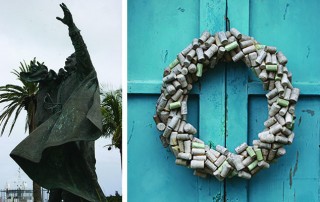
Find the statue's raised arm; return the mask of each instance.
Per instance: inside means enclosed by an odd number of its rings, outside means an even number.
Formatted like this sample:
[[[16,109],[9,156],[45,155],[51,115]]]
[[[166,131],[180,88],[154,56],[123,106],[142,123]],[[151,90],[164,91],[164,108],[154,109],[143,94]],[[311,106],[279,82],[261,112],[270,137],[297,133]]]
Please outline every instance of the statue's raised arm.
[[[64,3],[63,3],[59,5],[62,9],[64,13],[64,18],[56,17],[56,19],[67,25],[69,29],[69,35],[72,41],[72,43],[75,49],[75,54],[77,65],[77,71],[79,71],[87,74],[88,73],[93,69],[94,69],[90,56],[85,43],[80,33],[80,31],[76,26],[73,21],[72,15],[70,11]]]

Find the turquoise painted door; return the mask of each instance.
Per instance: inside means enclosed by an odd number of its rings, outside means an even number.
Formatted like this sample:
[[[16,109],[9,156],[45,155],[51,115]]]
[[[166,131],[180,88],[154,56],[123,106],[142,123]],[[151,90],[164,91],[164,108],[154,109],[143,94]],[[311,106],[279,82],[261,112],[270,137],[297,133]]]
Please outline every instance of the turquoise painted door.
[[[320,1],[316,0],[305,1],[291,0],[284,1],[250,0],[239,1],[233,0],[224,1],[214,0],[187,1],[183,0],[128,0],[128,201],[263,201],[320,201],[320,160],[320,129],[319,125],[320,119],[320,87],[319,77],[320,73],[318,52],[320,27],[319,15]],[[237,178],[220,182],[214,178],[204,179],[193,176],[191,170],[184,167],[175,166],[175,157],[169,150],[162,147],[157,130],[152,118],[155,112],[155,104],[159,95],[163,70],[192,39],[198,37],[205,29],[213,33],[226,29],[226,18],[230,19],[230,27],[235,27],[245,34],[255,37],[259,42],[274,46],[283,51],[289,60],[288,67],[292,73],[294,85],[302,90],[296,112],[295,139],[293,145],[286,147],[288,153],[269,168],[260,172],[249,181]],[[244,141],[251,142],[263,128],[263,123],[267,116],[267,104],[262,85],[242,63],[230,64],[221,63],[218,67],[206,73],[192,92],[191,99],[188,104],[189,114],[188,120],[199,130],[198,134],[202,140],[209,141],[226,146],[231,150]]]

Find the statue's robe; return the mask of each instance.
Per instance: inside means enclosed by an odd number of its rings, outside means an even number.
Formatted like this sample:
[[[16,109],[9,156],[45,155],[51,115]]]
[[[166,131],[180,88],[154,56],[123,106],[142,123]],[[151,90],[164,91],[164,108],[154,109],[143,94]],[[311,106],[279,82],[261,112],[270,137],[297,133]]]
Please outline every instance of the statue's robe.
[[[88,74],[82,77],[78,72],[73,73],[64,81],[59,85],[56,97],[59,104],[60,109],[55,109],[49,117],[42,123],[12,151],[10,155],[26,173],[29,177],[41,186],[50,189],[60,188],[83,198],[89,201],[101,201],[105,198],[97,180],[95,169],[94,141],[100,137],[102,126],[102,120],[100,108],[100,103],[99,84],[94,69]],[[50,113],[44,111],[42,113]]]

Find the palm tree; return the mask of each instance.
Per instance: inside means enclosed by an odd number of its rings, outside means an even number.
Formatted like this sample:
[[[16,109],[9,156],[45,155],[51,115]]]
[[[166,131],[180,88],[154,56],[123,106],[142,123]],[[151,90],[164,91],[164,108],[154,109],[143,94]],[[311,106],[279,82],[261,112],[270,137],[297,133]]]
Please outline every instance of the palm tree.
[[[112,144],[105,146],[109,146],[109,151],[113,145],[115,147],[120,150],[120,156],[122,161],[122,89],[119,89],[114,91],[109,91],[107,92],[102,94],[102,96],[101,109],[103,117],[103,136],[106,137],[111,137],[112,135]]]
[[[0,116],[0,126],[2,126],[1,135],[2,136],[9,121],[13,114],[13,120],[10,128],[9,135],[10,135],[15,125],[16,121],[19,116],[23,108],[27,111],[26,123],[25,130],[29,129],[29,134],[35,129],[35,125],[34,120],[36,105],[36,95],[39,88],[38,83],[32,82],[27,82],[21,79],[20,72],[29,72],[34,64],[36,64],[36,59],[34,58],[28,66],[25,62],[20,64],[19,71],[15,70],[12,72],[22,84],[21,86],[18,85],[8,84],[4,86],[0,86],[0,103],[8,103],[3,109],[3,111]],[[40,186],[33,181],[33,191],[34,201],[39,202],[41,201],[41,193]]]

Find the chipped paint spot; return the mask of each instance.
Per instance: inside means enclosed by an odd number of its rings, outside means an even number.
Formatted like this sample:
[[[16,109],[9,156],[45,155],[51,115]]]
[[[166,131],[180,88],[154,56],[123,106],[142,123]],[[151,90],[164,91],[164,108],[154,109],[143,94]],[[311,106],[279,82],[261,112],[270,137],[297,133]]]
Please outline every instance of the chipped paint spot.
[[[213,198],[213,202],[219,202],[221,199],[221,193],[216,194]]]
[[[302,119],[302,117],[300,116],[298,124],[298,126],[300,126]]]
[[[288,8],[290,4],[288,3],[287,2],[286,6],[283,17],[283,21],[284,20],[286,19],[286,15],[288,10]]]
[[[289,176],[290,180],[289,179],[290,190],[292,186],[292,176],[293,178],[292,168],[290,168]]]
[[[166,63],[167,63],[168,50],[166,50],[164,51],[163,62]]]
[[[293,172],[293,176],[295,176],[296,171],[297,173],[298,168],[299,154],[299,153],[297,150],[296,156],[296,160]]]
[[[134,122],[133,120],[132,127],[129,138],[128,139],[127,143],[128,145],[133,135],[134,129],[135,120]]]
[[[182,12],[186,11],[185,10],[184,8],[179,7],[178,10]]]
[[[308,110],[302,110],[302,112],[305,112],[311,115],[312,116],[314,116],[315,113],[314,110],[306,109]]]
[[[308,58],[310,53],[310,47],[308,45],[307,49],[307,53],[306,58]]]

